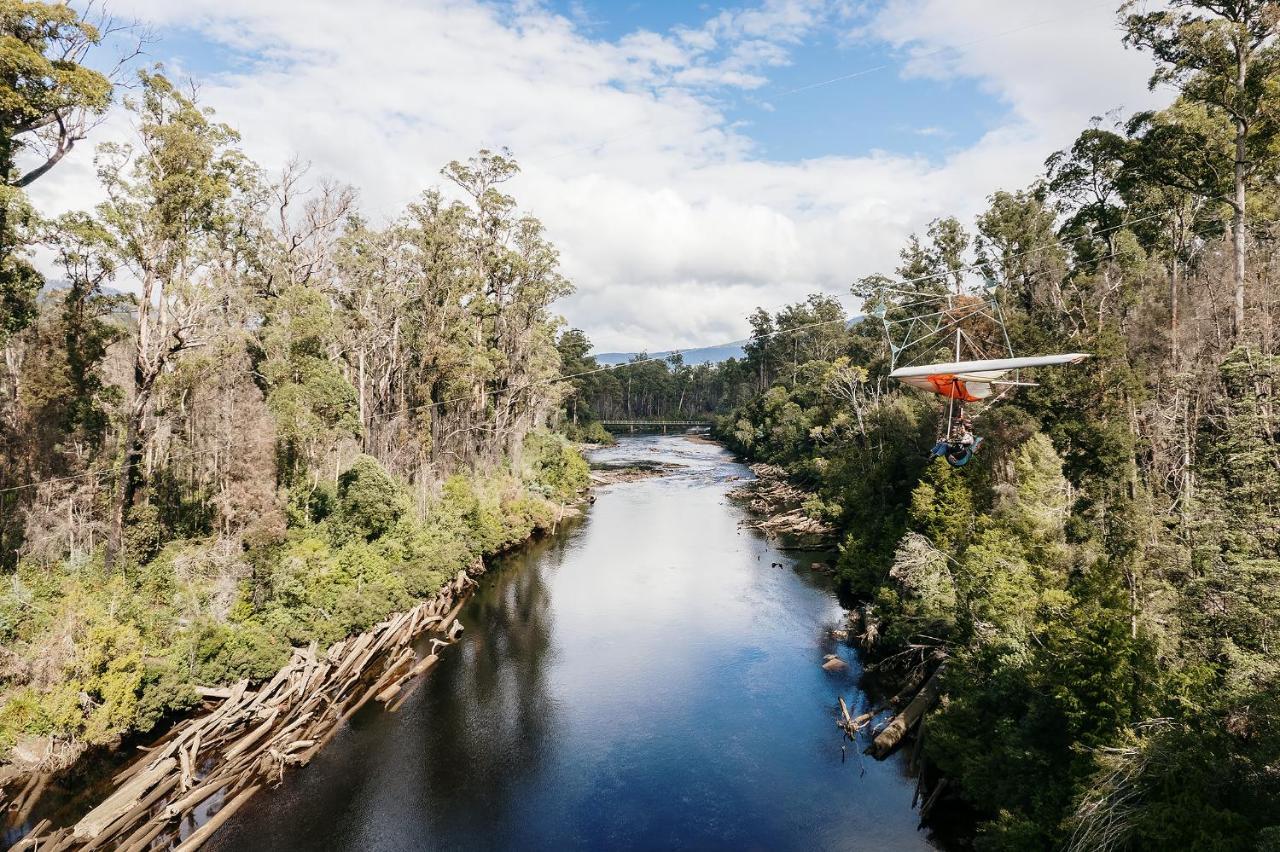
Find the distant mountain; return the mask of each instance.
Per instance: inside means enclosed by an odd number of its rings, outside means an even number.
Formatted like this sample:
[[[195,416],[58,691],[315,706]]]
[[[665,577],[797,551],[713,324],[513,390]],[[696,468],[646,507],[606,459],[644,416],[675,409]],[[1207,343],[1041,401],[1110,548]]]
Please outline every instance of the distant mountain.
[[[741,359],[744,355],[743,347],[748,341],[744,339],[728,344],[677,350],[683,357],[686,364],[693,365],[708,363],[718,363],[733,358]],[[630,362],[638,353],[607,352],[594,354],[596,361],[603,366],[609,366]],[[861,314],[848,319],[846,326],[850,328],[865,318]],[[664,358],[673,353],[672,351],[646,353],[651,358]]]
[[[743,358],[743,345],[748,341],[742,340],[728,344],[679,350],[686,364],[693,365],[708,363],[718,363],[733,358]],[[627,363],[641,353],[608,352],[610,353],[598,353],[593,356],[600,365],[613,365]],[[651,358],[664,358],[674,353],[670,351],[646,353]]]

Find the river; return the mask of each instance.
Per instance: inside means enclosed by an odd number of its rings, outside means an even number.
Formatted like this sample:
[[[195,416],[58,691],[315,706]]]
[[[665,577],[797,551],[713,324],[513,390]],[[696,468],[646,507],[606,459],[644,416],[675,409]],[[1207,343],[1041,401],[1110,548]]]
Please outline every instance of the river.
[[[835,721],[836,695],[844,695],[856,713],[866,700],[857,690],[858,660],[852,650],[827,638],[843,614],[826,578],[808,569],[813,558],[782,551],[740,524],[745,512],[725,496],[737,479],[751,474],[719,446],[678,436],[639,436],[595,453],[595,462],[658,461],[684,465],[672,475],[602,487],[585,518],[499,562],[463,610],[464,635],[395,714],[370,704],[311,764],[253,798],[205,847],[219,850],[602,849],[931,849],[910,806],[913,785],[901,757],[877,764],[851,745],[844,757]],[[851,667],[833,675],[820,668],[827,653],[838,653]]]

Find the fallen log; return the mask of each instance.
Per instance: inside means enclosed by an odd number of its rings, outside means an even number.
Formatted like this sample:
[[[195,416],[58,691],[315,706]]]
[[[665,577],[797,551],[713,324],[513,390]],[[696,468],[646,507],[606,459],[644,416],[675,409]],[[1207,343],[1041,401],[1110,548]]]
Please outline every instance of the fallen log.
[[[421,682],[421,676],[433,666],[439,660],[439,656],[433,652],[424,658],[410,670],[405,679],[407,689],[403,686],[397,695],[393,697],[391,701],[386,703],[386,710],[393,713],[398,711],[418,687]],[[439,640],[432,640],[434,644]]]
[[[943,676],[945,669],[945,662],[937,668],[904,709],[893,718],[885,728],[880,731],[866,751],[877,759],[883,759],[895,750],[909,730],[921,719],[924,714],[936,701],[941,693]]]
[[[166,828],[166,822],[158,819],[144,824],[125,840],[121,847],[120,852],[142,852],[149,849],[154,838]]]
[[[169,756],[158,763],[139,772],[76,823],[73,832],[77,838],[90,839],[97,837],[105,828],[132,809],[143,795],[167,776],[177,767],[177,760]]]
[[[196,787],[165,807],[161,814],[161,819],[172,819],[187,811],[195,808],[228,784],[231,779],[226,774],[221,774],[211,780],[208,780]]]
[[[857,734],[873,720],[877,712],[874,710],[863,713],[856,717],[852,716],[843,698],[839,697],[839,702],[841,713],[841,718],[837,720],[837,724],[846,734],[851,741],[855,740]]]
[[[51,821],[47,819],[42,819],[20,840],[10,848],[10,852],[17,852],[20,850],[35,849],[42,840],[41,835],[51,827]]]
[[[932,809],[944,792],[948,785],[948,779],[942,777],[920,810],[920,826],[923,827],[924,823]]]
[[[293,650],[291,659],[254,693],[245,679],[229,687],[201,687],[199,693],[208,701],[220,702],[207,713],[178,727],[116,775],[117,789],[72,827],[47,834],[47,825],[37,826],[29,852],[45,852],[54,847],[82,852],[97,847],[143,852],[154,847],[193,849],[214,833],[264,782],[281,778],[287,765],[308,761],[369,701],[377,697],[398,708],[412,690],[405,687],[439,661],[439,649],[458,637],[463,627],[457,617],[465,603],[465,593],[478,584],[465,572],[459,572],[434,598],[384,620],[364,633],[333,643],[322,656],[314,644]],[[220,793],[228,803],[180,844],[177,819],[185,820]],[[426,657],[418,661],[411,643],[428,628],[439,633]],[[34,783],[10,807],[24,807]]]
[[[46,845],[40,847],[38,852],[65,852],[69,849],[77,842],[70,828],[64,828],[45,839]]]
[[[274,724],[279,711],[273,709],[265,721],[228,750],[223,757],[227,760],[231,760],[247,751],[260,739],[268,733]]]
[[[896,709],[901,709],[919,690],[929,672],[928,666],[922,664],[912,670],[893,697],[889,699],[888,705]]]
[[[111,843],[121,833],[129,829],[139,820],[145,817],[154,804],[170,792],[179,782],[178,775],[171,775],[160,783],[131,809],[108,826],[97,836],[82,847],[83,852],[104,847]]]
[[[197,849],[250,798],[261,788],[257,784],[243,790],[234,798],[176,848],[175,852],[192,852]]]
[[[856,732],[853,727],[854,721],[842,695],[838,700],[842,718],[838,723],[841,728],[844,729],[851,739]]]
[[[399,691],[404,681],[408,678],[408,674],[415,659],[415,654],[411,648],[405,648],[400,655],[388,668],[385,674],[374,686],[382,688],[376,693],[376,700],[384,704]]]

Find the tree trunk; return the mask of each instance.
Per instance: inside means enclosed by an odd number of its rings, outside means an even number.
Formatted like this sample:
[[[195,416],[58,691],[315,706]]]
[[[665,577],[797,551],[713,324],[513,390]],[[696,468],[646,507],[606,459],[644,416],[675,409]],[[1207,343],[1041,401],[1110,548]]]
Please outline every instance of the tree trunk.
[[[1180,363],[1179,330],[1179,263],[1176,253],[1171,262],[1170,289],[1170,336],[1171,358],[1174,369],[1178,369]]]
[[[124,455],[112,504],[109,529],[104,556],[104,565],[109,570],[115,566],[121,553],[124,515],[135,494],[143,453],[144,439],[142,425],[151,392],[149,386],[140,390],[129,410],[124,439]]]
[[[908,731],[919,721],[924,714],[937,700],[941,692],[942,684],[942,676],[946,668],[945,663],[937,668],[929,679],[902,712],[893,718],[890,722],[877,736],[866,752],[878,759],[884,759],[898,747]]]
[[[1238,116],[1235,121],[1235,143],[1233,225],[1233,253],[1234,293],[1232,322],[1233,342],[1237,345],[1243,341],[1245,317],[1246,239],[1246,181],[1248,165],[1246,143],[1248,127],[1244,119]],[[1236,87],[1238,92],[1244,92],[1246,84],[1247,64],[1243,46],[1239,46]]]

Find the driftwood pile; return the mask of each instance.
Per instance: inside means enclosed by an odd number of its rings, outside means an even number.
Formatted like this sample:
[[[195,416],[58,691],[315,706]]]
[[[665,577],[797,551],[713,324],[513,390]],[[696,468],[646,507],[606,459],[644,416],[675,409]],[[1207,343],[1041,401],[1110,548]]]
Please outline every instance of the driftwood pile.
[[[920,815],[921,825],[947,788],[948,780],[941,777],[931,785],[927,784],[925,767],[919,761],[921,744],[924,737],[925,715],[941,698],[947,666],[946,655],[941,649],[913,646],[910,650],[921,654],[921,661],[910,670],[896,694],[881,705],[854,717],[842,696],[838,700],[840,713],[836,723],[849,741],[856,742],[858,734],[869,727],[887,710],[893,711],[887,722],[870,732],[871,741],[864,752],[882,761],[899,748],[912,730],[916,731],[908,769],[917,773],[917,781],[912,806],[921,803]],[[846,641],[855,640],[865,649],[870,649],[879,639],[881,624],[871,604],[865,604],[849,613],[845,628],[832,631],[833,637]]]
[[[476,582],[462,570],[436,597],[383,622],[363,634],[336,643],[321,656],[314,647],[295,650],[291,661],[260,689],[252,690],[247,680],[228,688],[202,689],[204,698],[220,702],[212,712],[179,725],[141,758],[115,776],[116,790],[71,827],[55,829],[44,819],[11,849],[44,852],[99,849],[140,850],[175,847],[181,850],[196,850],[260,788],[281,780],[287,767],[306,764],[342,727],[347,720],[372,699],[395,709],[405,700],[416,679],[438,661],[440,648],[456,640],[463,630],[456,617],[464,594]],[[419,660],[411,644],[428,629],[443,635],[444,639],[433,639],[429,653]],[[182,838],[181,826],[194,824],[194,812],[220,805],[215,814]]]
[[[784,469],[778,466],[765,464],[755,464],[750,467],[757,477],[733,489],[728,496],[746,501],[750,509],[759,516],[742,524],[773,536],[782,534],[827,539],[834,535],[834,530],[827,524],[806,514],[801,505],[812,496],[791,484]]]

